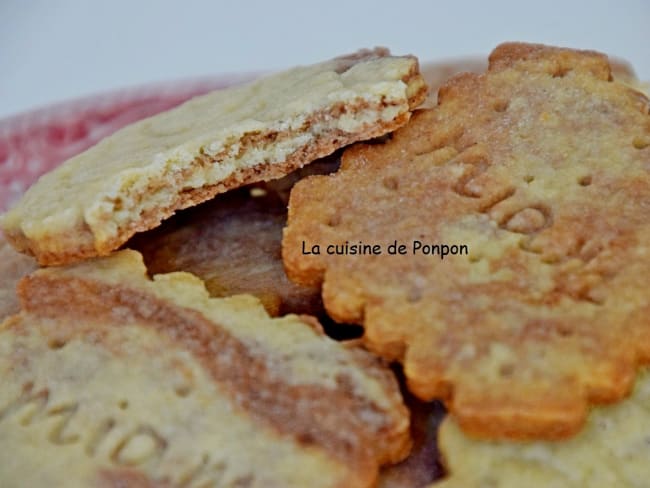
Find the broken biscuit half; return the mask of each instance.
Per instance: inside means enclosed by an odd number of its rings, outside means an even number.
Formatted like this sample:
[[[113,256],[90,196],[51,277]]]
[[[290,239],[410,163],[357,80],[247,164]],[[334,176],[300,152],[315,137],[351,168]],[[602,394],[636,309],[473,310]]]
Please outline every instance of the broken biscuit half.
[[[9,241],[20,251],[35,256],[41,265],[57,265],[108,254],[122,245],[134,234],[154,227],[177,210],[208,200],[218,193],[249,183],[281,177],[289,172],[352,142],[380,136],[401,126],[409,120],[411,110],[425,99],[428,88],[419,73],[417,59],[411,56],[391,57],[386,49],[374,49],[309,66],[295,68],[257,80],[245,85],[216,91],[193,99],[176,108],[127,126],[39,179],[4,217],[3,227]]]

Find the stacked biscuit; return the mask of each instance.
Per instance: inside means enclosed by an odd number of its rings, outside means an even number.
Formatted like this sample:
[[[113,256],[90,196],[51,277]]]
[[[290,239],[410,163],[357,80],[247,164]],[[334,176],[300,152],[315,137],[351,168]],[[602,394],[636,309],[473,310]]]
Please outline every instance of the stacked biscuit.
[[[378,49],[280,73],[237,88],[215,92],[125,128],[41,178],[3,218],[5,238],[19,251],[34,256],[42,267],[18,282],[19,308],[13,291],[17,277],[33,271],[34,261],[3,247],[16,265],[5,285],[0,335],[0,437],[9,448],[0,453],[0,486],[341,487],[431,487],[646,486],[648,478],[650,382],[643,367],[650,362],[650,219],[650,104],[625,68],[613,72],[607,58],[599,53],[521,44],[503,44],[491,54],[487,71],[479,62],[430,68],[430,108],[414,110],[426,100],[427,88],[414,57],[395,57]],[[324,251],[361,243],[378,246],[379,253],[348,255]],[[444,256],[431,251],[444,245],[468,248],[469,253]],[[443,71],[466,71],[442,83]]]

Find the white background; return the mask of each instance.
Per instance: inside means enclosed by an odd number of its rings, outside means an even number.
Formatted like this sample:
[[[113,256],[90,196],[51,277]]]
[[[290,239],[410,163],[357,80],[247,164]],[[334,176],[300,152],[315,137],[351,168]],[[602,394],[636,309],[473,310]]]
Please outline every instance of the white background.
[[[599,50],[628,59],[642,79],[650,80],[650,0],[611,1],[599,0],[579,2],[559,1],[526,2],[522,1],[371,1],[329,0],[318,2],[270,0],[265,1],[201,2],[197,0],[144,2],[121,0],[90,1],[58,0],[0,0],[0,117],[62,100],[132,85],[223,73],[274,69],[317,61],[364,47],[386,45],[395,53],[414,53],[424,61],[473,54],[487,54],[497,44],[506,40],[520,40]]]

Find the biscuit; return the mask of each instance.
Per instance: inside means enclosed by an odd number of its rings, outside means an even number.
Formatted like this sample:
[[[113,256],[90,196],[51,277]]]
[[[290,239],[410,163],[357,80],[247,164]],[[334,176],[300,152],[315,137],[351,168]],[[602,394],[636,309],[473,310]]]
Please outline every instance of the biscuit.
[[[3,226],[8,240],[20,251],[35,256],[42,265],[62,264],[109,253],[127,241],[134,233],[152,228],[178,210],[212,198],[216,194],[249,183],[281,177],[289,172],[352,142],[382,135],[406,123],[412,109],[425,99],[427,88],[419,73],[415,57],[393,57],[384,49],[376,49],[306,67],[299,67],[240,86],[217,91],[193,99],[176,108],[127,126],[39,179],[4,217]]]
[[[269,313],[274,316],[292,313],[302,313],[317,316],[324,313],[319,287],[298,285],[287,279],[281,257],[281,244],[282,230],[286,223],[286,204],[290,189],[296,181],[309,174],[322,174],[334,171],[340,162],[338,157],[321,159],[291,173],[283,178],[269,182],[262,186],[249,186],[219,195],[211,201],[179,213],[166,221],[158,228],[136,235],[127,245],[142,253],[149,273],[156,274],[177,271],[187,271],[201,278],[212,296],[222,297],[245,293],[253,295],[260,299]]]
[[[323,284],[324,306],[336,321],[363,323],[365,345],[385,358],[402,361],[409,388],[422,399],[442,398],[465,432],[485,438],[554,439],[570,437],[579,430],[586,416],[588,404],[619,401],[632,387],[637,364],[650,362],[650,219],[650,122],[648,98],[611,78],[607,57],[598,53],[524,44],[503,44],[492,53],[486,75],[460,74],[440,89],[438,107],[419,112],[384,145],[358,145],[344,152],[341,169],[331,176],[302,179],[292,190],[282,255],[290,278],[305,284]],[[359,243],[382,246],[383,255],[329,255],[327,246]],[[387,255],[388,246],[397,240],[407,254]]]
[[[36,268],[36,264],[33,259],[17,252],[6,242],[1,231],[0,234],[0,321],[2,321],[5,317],[18,311],[19,307],[18,301],[15,289],[19,280]]]
[[[140,254],[127,250],[69,267],[42,269],[23,279],[19,286],[22,312],[6,319],[0,327],[0,436],[3,444],[0,461],[3,488],[47,486],[96,486],[369,487],[375,482],[379,465],[400,460],[410,448],[408,415],[393,373],[368,352],[327,339],[314,319],[293,315],[271,320],[257,299],[244,295],[223,299],[210,298],[201,281],[189,273],[173,273],[147,278]]]
[[[439,435],[440,448],[444,455],[449,475],[443,482],[433,484],[429,488],[459,488],[478,487],[505,488],[604,488],[617,487],[640,488],[647,487],[650,474],[648,434],[650,430],[650,375],[647,370],[640,374],[631,397],[615,405],[594,408],[590,414],[583,430],[574,438],[564,442],[537,441],[521,443],[503,441],[499,442],[474,440],[464,435],[456,423],[449,417],[443,421]]]

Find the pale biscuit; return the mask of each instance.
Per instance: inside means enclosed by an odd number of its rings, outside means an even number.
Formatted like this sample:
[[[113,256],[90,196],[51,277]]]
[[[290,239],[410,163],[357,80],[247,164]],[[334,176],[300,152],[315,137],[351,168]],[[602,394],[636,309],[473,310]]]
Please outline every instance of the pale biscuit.
[[[67,268],[44,268],[23,279],[19,287],[22,311],[0,325],[0,470],[3,488],[54,486],[79,487],[93,486],[370,487],[375,482],[379,465],[400,460],[409,452],[408,415],[392,372],[364,350],[346,346],[325,337],[314,319],[293,315],[271,320],[257,299],[245,295],[224,299],[210,298],[199,279],[187,273],[174,273],[147,278],[140,254],[129,250]]]
[[[575,438],[561,442],[546,442],[540,441],[521,443],[503,441],[495,442],[475,440],[465,436],[453,419],[448,417],[443,421],[439,434],[439,445],[445,459],[448,472],[447,478],[442,482],[433,484],[430,488],[585,488],[610,488],[614,487],[637,488],[646,488],[650,479],[650,373],[646,370],[639,377],[631,397],[615,405],[594,408],[589,415],[585,427]]]
[[[504,44],[493,52],[486,75],[464,74],[450,80],[440,91],[437,108],[419,112],[385,144],[357,145],[344,153],[341,169],[333,175],[303,179],[292,190],[282,252],[289,277],[303,284],[323,284],[324,305],[335,320],[363,324],[365,345],[384,357],[403,362],[409,388],[422,399],[441,398],[466,432],[487,438],[546,439],[567,438],[580,430],[590,404],[620,401],[632,386],[638,364],[650,362],[650,224],[650,106],[646,96],[612,79],[606,56],[597,53],[522,44]],[[327,246],[359,243],[383,248],[382,255],[329,255]],[[396,241],[404,247],[405,254],[388,255],[388,247]]]
[[[376,49],[310,66],[291,69],[241,86],[213,92],[193,99],[178,107],[126,127],[39,179],[4,217],[3,226],[9,241],[20,251],[33,255],[44,265],[60,264],[109,253],[128,240],[134,233],[152,228],[178,210],[212,198],[215,194],[249,183],[281,177],[289,172],[352,142],[382,135],[406,123],[412,109],[426,98],[426,86],[418,72],[418,61],[412,57],[391,57],[386,49]]]

